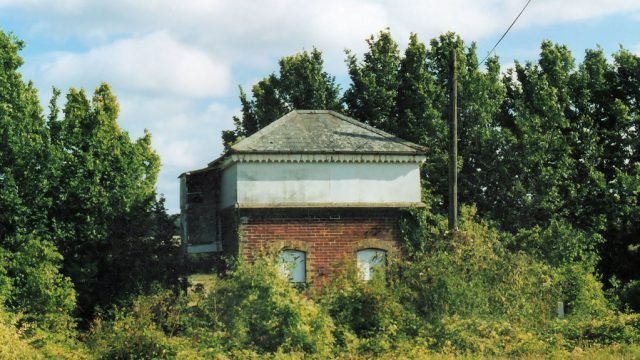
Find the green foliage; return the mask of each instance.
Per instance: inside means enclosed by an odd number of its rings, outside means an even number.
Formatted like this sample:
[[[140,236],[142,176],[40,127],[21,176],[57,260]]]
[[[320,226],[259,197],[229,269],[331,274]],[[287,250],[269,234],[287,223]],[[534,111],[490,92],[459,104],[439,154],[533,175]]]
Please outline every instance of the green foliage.
[[[362,64],[358,63],[356,56],[348,50],[346,61],[352,83],[350,87],[344,94],[344,100],[348,107],[348,113],[358,120],[387,131],[396,132],[398,125],[395,119],[395,104],[399,83],[398,73],[400,68],[400,55],[397,43],[393,39],[389,29],[379,32],[377,39],[373,36],[366,40],[370,50],[365,54]]]
[[[500,241],[502,234],[475,218],[475,208],[463,207],[460,230],[452,235],[444,232],[434,236],[433,244],[430,251],[417,255],[403,266],[401,282],[406,285],[405,302],[411,302],[417,313],[433,322],[452,316],[469,317],[489,317],[533,325],[551,318],[557,301],[561,301],[561,289],[559,285],[559,275],[554,269],[523,254],[506,251]],[[443,222],[439,228],[446,229]]]
[[[326,313],[311,300],[301,294],[279,275],[275,262],[270,259],[259,259],[254,265],[246,264],[240,265],[226,278],[212,281],[210,293],[191,292],[187,295],[160,290],[151,295],[137,297],[130,309],[116,309],[110,320],[96,320],[88,340],[90,348],[102,358],[208,358],[220,356],[259,358],[263,356],[281,357],[287,354],[303,354],[325,358],[331,354],[333,342],[333,322]]]
[[[611,305],[605,297],[602,287],[602,283],[598,280],[590,269],[592,269],[581,264],[573,264],[558,268],[563,292],[563,299],[567,306],[568,313],[575,318],[585,318],[589,319],[602,317],[612,314]]]
[[[532,228],[519,230],[514,237],[507,242],[507,246],[514,251],[523,251],[537,259],[548,263],[554,266],[559,266],[576,263],[581,263],[589,267],[596,265],[598,260],[597,247],[604,241],[599,234],[589,234],[584,231],[573,228],[566,220],[554,220],[544,229],[539,226],[535,226]]]
[[[305,51],[289,56],[283,57],[279,62],[279,74],[274,73],[261,80],[252,87],[252,98],[250,99],[241,87],[239,96],[242,106],[242,118],[234,117],[235,130],[222,131],[223,142],[226,150],[234,143],[245,137],[249,136],[294,109],[307,110],[341,110],[342,106],[339,96],[339,86],[335,84],[335,78],[323,70],[324,62],[321,52],[315,48],[310,52]]]
[[[558,334],[562,336],[562,346],[570,349],[578,346],[585,347],[597,345],[628,344],[637,344],[640,339],[640,316],[637,314],[609,314],[611,315],[594,318],[590,318],[577,321],[566,320],[558,321],[550,331]]]
[[[342,264],[344,270],[333,279],[321,293],[320,298],[321,305],[326,309],[337,325],[335,331],[338,346],[345,351],[354,350],[358,352],[377,354],[387,351],[397,342],[402,339],[414,335],[419,327],[420,321],[400,303],[396,292],[394,291],[397,287],[390,283],[393,278],[379,273],[372,280],[365,282],[361,280],[358,270],[348,264]]]
[[[27,341],[23,339],[21,334],[12,323],[9,315],[0,305],[0,359],[44,359],[45,357],[36,349],[31,346]]]
[[[151,147],[151,136],[148,132],[134,142],[117,125],[119,106],[109,86],[103,84],[97,88],[90,102],[83,90],[71,89],[67,95],[63,119],[59,120],[53,114],[49,120],[53,144],[60,162],[55,184],[57,191],[51,194],[53,205],[49,210],[54,238],[64,258],[64,273],[71,277],[76,288],[80,315],[85,319],[90,318],[95,306],[109,307],[112,303],[124,301],[138,293],[149,291],[154,281],[169,286],[178,286],[183,267],[182,250],[178,243],[172,240],[174,232],[173,222],[166,213],[163,199],[157,200],[154,188],[159,168],[159,157]],[[51,107],[57,107],[54,94]]]
[[[75,327],[75,322],[72,318],[72,313],[75,309],[75,293],[70,279],[60,273],[62,257],[52,243],[29,236],[17,235],[22,238],[17,242],[21,244],[19,248],[8,256],[6,268],[9,276],[12,280],[12,290],[6,302],[9,309],[15,312],[23,313],[23,322],[34,323],[39,327],[55,332],[68,332]]]
[[[502,356],[510,358],[531,354],[539,354],[545,350],[545,343],[538,338],[535,333],[529,332],[518,326],[508,321],[485,320],[473,317],[467,319],[456,316],[443,319],[435,334],[437,341],[435,348],[440,352],[458,354],[493,356]]]
[[[91,351],[101,358],[134,359],[159,358],[163,359],[176,358],[209,358],[223,354],[229,345],[202,310],[203,299],[201,294],[196,296],[180,294],[176,294],[171,291],[157,288],[152,294],[137,297],[129,307],[115,308],[103,317],[98,317],[93,324],[86,341]]]
[[[0,212],[0,245],[6,248],[12,246],[7,239],[20,231],[42,232],[47,221],[46,212],[49,199],[45,196],[50,186],[49,181],[51,172],[49,140],[36,90],[32,83],[25,83],[17,69],[24,63],[17,52],[23,48],[24,43],[12,36],[0,31],[0,150]]]
[[[205,310],[215,324],[221,324],[240,349],[253,349],[261,353],[301,351],[310,354],[329,354],[334,341],[332,335],[333,323],[323,310],[292,287],[287,280],[280,276],[275,261],[268,259],[257,259],[253,265],[240,264],[228,277],[218,283],[206,299]]]
[[[172,238],[174,231],[173,222],[166,213],[163,199],[156,200],[155,183],[159,167],[159,158],[152,149],[149,133],[134,142],[118,127],[117,120],[119,106],[108,85],[102,83],[90,101],[82,90],[71,89],[67,95],[62,120],[57,102],[61,92],[54,88],[48,120],[44,120],[34,85],[23,81],[18,69],[22,62],[18,52],[23,46],[22,42],[0,30],[0,175],[0,299],[7,310],[16,313],[15,323],[21,328],[21,335],[48,358],[87,358],[82,345],[77,342],[75,310],[87,320],[97,303],[108,308],[113,302],[124,301],[134,294],[149,291],[153,282],[175,288],[180,286],[179,278],[182,273],[182,249]]]
[[[95,331],[100,335],[94,340],[93,349],[99,349],[96,353],[100,359],[171,359],[176,357],[176,346],[169,341],[162,332],[152,325],[140,324],[139,319],[124,315],[126,316],[119,316],[117,320],[103,329],[101,325],[96,325]]]
[[[640,280],[632,280],[622,286],[620,290],[620,295],[621,306],[626,309],[628,309],[636,313],[640,313]]]
[[[599,308],[597,302],[603,299],[601,289],[593,276],[576,266],[573,273],[564,272],[552,273],[555,279],[545,278],[554,269],[528,258],[524,253],[519,261],[505,260],[512,267],[498,269],[516,275],[499,275],[495,291],[480,283],[487,273],[473,275],[473,271],[484,272],[479,260],[488,261],[487,267],[494,267],[499,258],[490,256],[491,251],[482,248],[474,256],[471,249],[461,250],[456,245],[446,251],[474,264],[461,277],[469,284],[455,283],[442,272],[433,271],[434,282],[472,287],[470,292],[459,291],[453,286],[444,291],[434,286],[430,289],[439,293],[440,305],[426,309],[422,298],[415,296],[417,282],[429,281],[411,273],[412,265],[401,262],[391,266],[385,275],[368,282],[360,281],[356,270],[345,271],[320,292],[313,294],[320,306],[298,291],[279,275],[276,264],[272,259],[257,259],[254,264],[242,264],[228,277],[210,280],[211,293],[191,292],[187,295],[160,290],[151,295],[137,297],[130,309],[118,309],[111,320],[97,320],[87,341],[92,352],[103,358],[269,358],[283,359],[343,357],[348,358],[372,357],[427,358],[442,356],[495,357],[545,357],[566,354],[603,345],[615,347],[636,342],[640,333],[638,315],[626,315]],[[478,240],[493,233],[486,226],[467,219],[464,226],[467,244],[482,247]],[[568,316],[557,320],[552,312],[557,300],[545,298],[549,293],[559,296],[574,296]],[[498,305],[486,307],[482,301],[473,303],[472,297],[489,298]],[[457,273],[461,265],[449,259],[450,272]],[[555,281],[556,291],[547,290],[544,281]],[[512,297],[517,293],[519,298],[509,298],[502,303],[498,296]],[[425,311],[440,312],[440,316],[429,316]],[[545,269],[546,273],[535,273],[536,266]],[[479,303],[479,311],[470,307]]]

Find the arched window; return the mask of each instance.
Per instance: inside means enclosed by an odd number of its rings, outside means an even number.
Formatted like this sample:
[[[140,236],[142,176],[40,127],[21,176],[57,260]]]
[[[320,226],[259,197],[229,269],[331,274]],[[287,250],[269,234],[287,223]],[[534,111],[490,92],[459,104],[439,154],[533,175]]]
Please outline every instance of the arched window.
[[[280,252],[279,257],[279,265],[281,274],[287,278],[293,283],[303,283],[306,279],[306,255],[303,251],[286,249]]]
[[[386,262],[386,251],[381,249],[370,248],[357,251],[357,265],[361,276],[364,281],[368,281],[372,279],[377,271],[383,271],[384,266]]]

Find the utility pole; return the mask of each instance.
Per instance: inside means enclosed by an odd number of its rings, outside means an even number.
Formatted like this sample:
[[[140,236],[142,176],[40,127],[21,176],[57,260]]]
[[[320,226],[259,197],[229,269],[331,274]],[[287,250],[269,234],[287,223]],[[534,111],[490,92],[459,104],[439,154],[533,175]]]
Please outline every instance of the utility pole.
[[[455,47],[452,51],[450,69],[450,107],[451,119],[449,129],[449,204],[448,225],[449,231],[456,231],[458,226],[457,221],[458,206],[457,201],[457,81],[456,70],[457,66],[456,57],[456,50]]]

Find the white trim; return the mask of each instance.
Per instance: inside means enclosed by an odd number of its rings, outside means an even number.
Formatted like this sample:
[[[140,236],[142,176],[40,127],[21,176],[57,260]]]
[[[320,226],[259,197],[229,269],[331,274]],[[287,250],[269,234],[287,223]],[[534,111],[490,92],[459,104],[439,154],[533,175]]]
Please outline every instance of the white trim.
[[[372,208],[423,208],[427,206],[422,202],[402,203],[394,202],[384,203],[386,202],[368,203],[347,202],[341,203],[313,203],[299,202],[297,203],[236,203],[234,208],[243,209],[263,209],[267,208],[276,209],[299,208],[365,208],[367,209]]]
[[[222,251],[222,244],[219,242],[213,242],[215,243],[203,244],[199,244],[195,245],[189,244],[187,246],[187,253],[189,254],[206,253],[214,252],[218,252]]]
[[[423,155],[409,155],[405,154],[401,155],[387,154],[314,154],[271,154],[267,153],[257,154],[238,153],[231,155],[224,160],[221,168],[225,168],[230,163],[257,162],[272,162],[276,163],[280,162],[297,163],[319,163],[323,162],[342,163],[423,163],[427,158]]]

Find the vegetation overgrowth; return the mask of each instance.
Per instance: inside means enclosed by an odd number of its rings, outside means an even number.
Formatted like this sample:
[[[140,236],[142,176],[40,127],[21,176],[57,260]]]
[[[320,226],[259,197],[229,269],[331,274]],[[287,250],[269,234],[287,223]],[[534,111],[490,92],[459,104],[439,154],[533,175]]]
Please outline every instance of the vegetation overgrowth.
[[[473,44],[467,48],[456,34],[444,34],[426,46],[413,34],[403,57],[388,30],[368,39],[369,50],[360,62],[352,52],[346,55],[352,85],[342,94],[333,77],[322,70],[322,55],[317,49],[281,59],[280,70],[259,82],[248,95],[241,90],[242,118],[235,118],[237,129],[223,133],[227,145],[262,128],[292,108],[324,108],[343,111],[363,121],[431,148],[424,175],[424,209],[409,211],[401,223],[403,258],[389,259],[384,272],[365,283],[348,263],[325,288],[294,288],[279,273],[273,258],[259,258],[253,263],[236,263],[223,277],[212,276],[206,285],[187,289],[185,260],[179,243],[174,240],[174,218],[168,215],[154,187],[160,160],[151,147],[150,133],[134,141],[117,124],[119,105],[108,84],[101,84],[90,99],[83,90],[69,89],[63,108],[58,107],[59,92],[56,88],[45,119],[34,85],[23,80],[19,72],[21,41],[0,31],[0,318],[0,358],[104,359],[315,358],[540,358],[640,358],[640,271],[637,265],[640,230],[640,91],[640,57],[622,48],[610,62],[600,50],[589,50],[578,68],[567,47],[544,41],[538,63],[519,64],[501,76],[497,57],[489,58],[485,71],[480,69]],[[452,50],[458,51],[460,70],[462,204],[461,224],[458,232],[447,232],[445,218],[446,138],[448,57]],[[563,318],[556,315],[559,304],[566,310]]]

